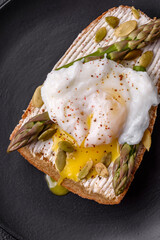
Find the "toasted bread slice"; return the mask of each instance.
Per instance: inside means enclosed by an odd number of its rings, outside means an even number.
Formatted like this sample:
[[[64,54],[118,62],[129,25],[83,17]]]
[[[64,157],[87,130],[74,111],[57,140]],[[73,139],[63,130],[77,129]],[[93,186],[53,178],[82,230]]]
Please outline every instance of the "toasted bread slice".
[[[115,16],[119,18],[121,23],[135,18],[132,14],[131,7],[125,6],[119,6],[121,7],[111,9],[100,16],[81,32],[70,47],[59,61],[54,68],[60,67],[67,63],[94,51],[96,48],[110,44],[118,40],[114,35],[114,30],[112,29],[106,24],[105,19],[106,16]],[[94,179],[85,180],[77,182],[69,179],[63,179],[62,185],[72,192],[84,198],[92,199],[99,203],[104,204],[118,204],[123,198],[128,190],[130,185],[139,166],[142,160],[145,151],[145,147],[140,143],[137,155],[135,160],[135,164],[130,181],[122,194],[115,196],[112,184],[113,177],[112,176],[112,170],[113,164],[110,164],[109,171],[110,175],[108,179],[95,177]],[[54,165],[54,158],[53,154],[51,150],[51,143],[48,139],[48,141],[39,143],[34,143],[22,148],[18,150],[22,156],[37,168],[52,177],[53,179],[58,180],[60,176]],[[154,59],[152,63],[148,69],[147,68],[148,73],[158,87],[159,75],[158,70],[160,66],[160,58],[159,60],[160,52],[158,49],[160,48],[160,41],[156,41],[153,45],[148,46],[144,48],[144,51],[148,50],[152,50],[154,53]],[[32,106],[32,99],[27,109],[23,115],[19,123],[15,128],[10,137],[11,140],[15,134],[20,127],[33,116],[46,110],[44,105],[39,109]],[[98,44],[94,41],[95,32],[102,26],[106,26],[108,31],[107,35],[103,41]],[[150,132],[152,132],[154,124],[156,117],[157,107],[152,107],[150,110],[150,123],[148,128]],[[136,21],[140,25],[147,23],[151,19],[144,14],[144,13],[140,12],[140,19]],[[127,62],[127,65],[132,67],[135,61]]]

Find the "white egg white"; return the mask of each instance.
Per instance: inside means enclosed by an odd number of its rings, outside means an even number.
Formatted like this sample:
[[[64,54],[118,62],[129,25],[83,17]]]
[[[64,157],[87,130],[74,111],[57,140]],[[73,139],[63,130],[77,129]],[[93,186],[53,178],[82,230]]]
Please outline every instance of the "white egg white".
[[[146,72],[137,72],[129,68],[126,68],[115,62],[104,58],[104,59],[92,61],[85,63],[78,61],[68,68],[63,68],[57,71],[55,70],[48,74],[41,91],[41,95],[50,117],[52,120],[57,122],[62,129],[73,136],[79,145],[85,140],[85,146],[91,146],[111,143],[113,139],[118,138],[120,144],[127,142],[129,144],[136,144],[140,142],[145,130],[148,126],[149,122],[149,116],[148,112],[152,105],[158,105],[158,99],[157,90],[152,81]]]

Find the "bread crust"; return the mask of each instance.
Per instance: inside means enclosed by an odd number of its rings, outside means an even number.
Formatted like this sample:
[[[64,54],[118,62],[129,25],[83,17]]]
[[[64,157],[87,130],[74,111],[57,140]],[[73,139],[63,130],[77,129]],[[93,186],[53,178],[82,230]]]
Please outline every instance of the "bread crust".
[[[129,182],[126,188],[123,193],[111,200],[106,198],[101,194],[92,192],[90,192],[83,186],[78,182],[74,182],[73,180],[69,179],[64,179],[62,183],[62,185],[68,189],[70,191],[84,198],[90,199],[95,201],[101,204],[108,204],[112,205],[115,204],[119,204],[127,192],[133,179],[136,172],[140,165],[146,150],[144,146],[140,144],[137,155],[135,161],[135,165]],[[27,146],[18,150],[18,151],[27,161],[38,169],[46,174],[47,174],[57,181],[58,180],[60,176],[58,172],[52,162],[50,162],[48,158],[43,158],[43,160],[40,159],[42,155],[38,153],[33,156],[28,147]],[[152,133],[154,125],[156,119],[157,107],[155,106],[150,108],[150,123],[148,128],[151,133]],[[96,24],[106,13],[111,12],[117,8],[115,7],[105,12],[86,27],[83,31],[84,33],[88,31],[91,25],[92,24]],[[32,112],[34,108],[31,100],[28,107],[22,117],[22,119],[25,119],[31,111]],[[16,126],[12,133],[10,137],[10,141],[21,126],[21,125],[23,121],[21,119],[19,123],[17,126]],[[76,41],[66,52],[59,62],[57,66],[59,66],[65,57],[76,44]],[[121,4],[121,7],[126,8],[130,8],[132,7],[126,6],[122,6]],[[144,15],[148,18],[148,16],[142,12],[140,12]]]

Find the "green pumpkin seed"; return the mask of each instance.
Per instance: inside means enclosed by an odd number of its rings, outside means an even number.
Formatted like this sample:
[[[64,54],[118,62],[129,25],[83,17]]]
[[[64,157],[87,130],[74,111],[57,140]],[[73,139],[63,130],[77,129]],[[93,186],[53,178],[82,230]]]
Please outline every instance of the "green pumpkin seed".
[[[40,140],[45,141],[49,139],[56,133],[57,129],[51,128],[48,129],[41,134],[38,138],[38,140]]]
[[[64,151],[60,148],[59,148],[55,161],[55,165],[58,171],[61,172],[64,168],[66,164],[66,159],[67,155],[66,157],[66,152]]]
[[[110,152],[105,154],[104,155],[101,160],[101,164],[102,163],[108,168],[111,162],[112,158],[112,153]]]
[[[34,93],[32,98],[32,102],[33,106],[39,108],[44,104],[41,96],[41,87],[43,86],[38,86],[40,87],[37,87]]]
[[[99,176],[106,177],[110,176],[109,175],[108,171],[106,167],[103,163],[100,162],[95,165],[95,169]]]
[[[135,20],[131,20],[126,22],[125,22],[121,24],[120,25],[117,29],[116,27],[115,34],[118,38],[119,37],[124,37],[128,35],[134,30],[137,28],[137,22]]]
[[[75,150],[72,144],[66,141],[61,141],[58,143],[59,149],[60,147],[63,151],[71,153],[72,152]]]
[[[46,180],[49,188],[52,193],[56,195],[61,196],[65,195],[69,192],[68,189],[67,189],[64,187],[58,184],[57,181],[56,181],[52,178],[50,176],[46,175]]]
[[[146,68],[141,66],[133,66],[133,70],[137,71],[141,71],[145,72],[146,70]]]
[[[135,9],[133,5],[132,8],[131,8],[133,16],[137,19],[141,18],[140,17],[140,15],[139,10]]]
[[[109,16],[105,18],[105,20],[109,25],[110,27],[115,28],[117,27],[119,23],[119,19],[117,17],[113,16]]]
[[[140,66],[145,67],[145,68],[149,66],[149,65],[152,61],[153,57],[153,52],[151,51],[145,51],[147,52],[143,53],[139,61]]]
[[[95,36],[95,41],[98,43],[104,39],[107,33],[107,31],[105,27],[101,27],[103,28],[98,29]]]
[[[91,160],[87,162],[83,168],[82,168],[78,174],[78,177],[80,180],[85,178],[87,176],[91,169],[93,165],[93,161]]]
[[[149,151],[149,150],[151,146],[151,134],[149,130],[147,129],[146,129],[143,136],[142,141],[142,143],[147,150]]]
[[[134,49],[136,50],[133,50],[127,53],[123,59],[126,60],[133,60],[140,56],[142,54],[142,50],[138,49]]]

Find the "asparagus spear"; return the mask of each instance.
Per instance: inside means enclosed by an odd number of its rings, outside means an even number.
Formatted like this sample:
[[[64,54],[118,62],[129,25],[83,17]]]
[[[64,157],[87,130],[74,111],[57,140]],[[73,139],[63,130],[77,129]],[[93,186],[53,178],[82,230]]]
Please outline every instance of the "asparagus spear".
[[[48,129],[53,123],[50,119],[47,112],[44,112],[44,113],[37,115],[36,116],[32,118],[19,129],[12,139],[8,147],[7,152],[11,152],[25,146],[34,141],[38,139],[38,136],[42,134],[42,132],[46,131],[46,127]]]
[[[135,164],[136,148],[136,146],[131,146],[126,143],[122,146],[121,151],[120,157],[117,158],[114,163],[113,168],[113,186],[115,193],[115,195],[118,195],[122,193],[126,187],[130,179],[133,168]]]
[[[56,69],[57,70],[61,69],[62,68],[67,68],[74,64],[74,62],[79,61],[83,59],[84,61],[85,62],[96,59],[100,58],[104,58],[105,53],[107,58],[115,61],[122,59],[129,51],[136,49],[139,49],[144,47],[148,44],[154,41],[160,37],[160,19],[156,19],[158,20],[153,20],[150,22],[141,26],[137,29],[133,31],[128,35],[126,39],[115,43],[109,46],[104,47],[102,48],[98,48],[98,50],[86,56],[76,59],[76,60],[61,67]]]

